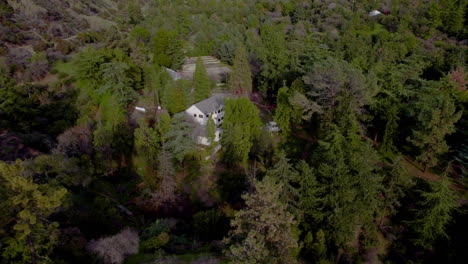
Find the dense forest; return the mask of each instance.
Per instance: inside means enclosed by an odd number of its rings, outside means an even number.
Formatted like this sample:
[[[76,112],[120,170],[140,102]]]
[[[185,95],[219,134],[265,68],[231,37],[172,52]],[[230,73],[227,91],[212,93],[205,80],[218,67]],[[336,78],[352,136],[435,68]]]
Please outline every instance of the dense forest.
[[[468,255],[468,59],[468,1],[462,0],[171,0],[0,0],[0,263],[56,264],[77,263],[131,264],[158,263],[238,263],[242,264],[345,263],[467,263]],[[195,135],[200,128],[184,110],[217,94],[223,94],[223,116],[216,125],[211,117],[204,126],[208,144],[200,144]],[[230,72],[224,80],[213,80],[209,61],[214,61]],[[193,77],[185,78],[189,60],[193,69]],[[280,131],[267,128],[276,123]]]

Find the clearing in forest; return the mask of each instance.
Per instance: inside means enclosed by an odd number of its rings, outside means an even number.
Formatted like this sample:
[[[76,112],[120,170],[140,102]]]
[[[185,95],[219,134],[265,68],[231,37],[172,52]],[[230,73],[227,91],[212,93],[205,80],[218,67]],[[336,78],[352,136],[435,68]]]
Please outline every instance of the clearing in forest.
[[[216,58],[212,56],[201,56],[202,60],[207,72],[208,76],[217,86],[221,86],[226,83],[227,78],[229,73],[231,72],[231,68]],[[182,78],[188,80],[192,81],[196,66],[196,62],[198,57],[187,57],[181,71]]]

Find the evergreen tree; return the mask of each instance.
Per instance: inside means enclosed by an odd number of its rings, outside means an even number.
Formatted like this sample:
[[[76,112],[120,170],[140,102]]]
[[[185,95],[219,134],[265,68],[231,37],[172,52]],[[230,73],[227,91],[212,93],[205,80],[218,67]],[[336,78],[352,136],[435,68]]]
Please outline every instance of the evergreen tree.
[[[145,169],[142,173],[143,182],[152,190],[156,190],[159,186],[159,182],[157,174],[157,170],[167,131],[170,129],[171,119],[169,115],[166,113],[157,115],[157,122],[153,127],[149,127],[145,121],[141,121],[138,128],[134,130],[135,147],[139,156],[143,159],[146,164]]]
[[[386,114],[386,121],[384,133],[381,145],[380,146],[380,150],[384,153],[388,155],[390,155],[397,152],[397,150],[393,142],[394,139],[396,134],[398,133],[397,128],[398,130],[398,119],[399,121],[398,112],[398,106],[394,104],[392,104],[389,108]]]
[[[259,87],[264,95],[271,94],[269,95],[274,95],[281,84],[281,80],[284,78],[284,74],[288,61],[286,50],[286,37],[281,25],[277,26],[272,23],[264,23],[260,29],[260,37],[262,45],[258,49],[259,56],[263,63],[261,74],[261,83]]]
[[[32,177],[25,176],[23,170],[22,162],[18,161],[14,164],[10,165],[0,161],[0,189],[1,197],[0,206],[2,214],[0,220],[0,226],[2,234],[2,245],[0,245],[2,252],[3,259],[13,263],[43,263],[50,262],[49,254],[51,254],[54,246],[58,238],[57,223],[49,221],[48,217],[60,208],[67,193],[66,189],[62,187],[58,187],[51,184],[39,184],[35,183]]]
[[[153,52],[153,61],[158,65],[170,68],[176,70],[180,69],[183,63],[184,59],[184,54],[182,48],[182,41],[178,39],[178,34],[174,31],[169,31],[163,28],[162,27],[155,35],[152,40]]]
[[[165,137],[166,141],[166,147],[169,153],[181,164],[186,155],[194,151],[196,145],[192,135],[193,125],[187,118],[186,113],[181,113],[174,115],[171,126]]]
[[[258,137],[261,131],[262,123],[259,116],[259,112],[256,106],[247,98],[239,98],[237,99],[229,99],[225,100],[225,113],[223,125],[223,136],[221,140],[222,145],[226,148],[225,153],[231,162],[240,162],[243,164],[247,163],[248,156],[255,138]]]
[[[406,170],[402,157],[396,157],[390,168],[385,168],[383,172],[383,181],[384,187],[382,191],[385,198],[384,201],[382,213],[382,217],[396,213],[401,204],[400,201],[405,195],[408,188],[413,185],[412,181]]]
[[[214,121],[211,115],[210,115],[207,122],[206,132],[208,140],[211,143],[213,143],[216,136],[216,126]]]
[[[462,112],[455,113],[456,109],[454,103],[447,96],[440,94],[439,96],[435,95],[431,95],[427,98],[423,98],[418,104],[417,111],[418,111],[417,116],[419,123],[418,129],[413,130],[413,136],[408,140],[420,149],[421,153],[417,158],[424,166],[424,171],[428,167],[432,167],[436,165],[438,160],[438,155],[442,154],[448,151],[448,147],[445,141],[445,136],[454,132],[455,128],[454,124],[460,119]]]
[[[202,57],[198,57],[196,62],[196,66],[194,74],[194,80],[195,98],[195,102],[198,102],[211,96],[211,83],[208,77],[205,67],[201,58]]]
[[[280,197],[280,201],[288,205],[288,210],[296,216],[297,219],[300,214],[297,203],[299,196],[299,192],[296,186],[298,186],[300,176],[298,173],[290,163],[284,151],[280,151],[277,156],[277,160],[272,168],[268,169],[266,173],[266,177],[270,177],[283,185],[283,191]]]
[[[275,112],[274,119],[278,124],[280,126],[281,130],[284,135],[289,135],[291,128],[291,123],[300,121],[301,114],[296,106],[295,106],[290,102],[292,95],[293,91],[290,91],[289,87],[284,86],[279,89],[276,100],[277,106]]]
[[[328,132],[325,140],[320,142],[318,153],[320,162],[315,171],[318,179],[323,187],[321,200],[317,211],[313,206],[317,198],[311,195],[311,201],[309,201],[313,207],[309,208],[310,212],[309,217],[313,218],[314,222],[323,223],[327,228],[334,243],[340,247],[345,247],[350,241],[356,228],[359,214],[362,209],[358,211],[358,206],[356,202],[358,191],[355,187],[357,182],[355,178],[351,176],[351,173],[346,163],[347,159],[346,147],[347,148],[345,139],[336,127],[332,127]]]
[[[187,108],[188,102],[187,92],[183,90],[182,83],[179,81],[173,81],[171,80],[167,82],[163,92],[162,103],[163,107],[168,109],[171,114],[175,114],[183,111]]]
[[[245,50],[242,44],[238,44],[236,49],[235,54],[233,65],[233,69],[229,76],[229,79],[227,85],[230,92],[237,94],[242,94],[246,93],[248,94],[252,92],[252,79],[251,74],[250,65],[247,59],[247,55]]]
[[[314,173],[318,182],[317,186],[311,190],[303,189],[301,203],[305,211],[305,217],[316,224],[322,225],[332,242],[340,248],[348,249],[359,224],[372,224],[373,217],[380,205],[379,194],[382,189],[382,179],[380,172],[376,166],[377,162],[376,152],[372,149],[371,142],[351,141],[345,137],[337,127],[332,124],[325,131],[325,139],[319,142],[319,147],[315,154],[314,164],[317,164]],[[314,178],[309,176],[303,184],[314,184]]]
[[[235,213],[235,217],[231,223],[232,228],[229,238],[224,242],[231,244],[226,254],[231,257],[233,263],[251,264],[258,263],[296,263],[295,256],[297,255],[299,248],[297,240],[297,223],[294,219],[293,215],[287,211],[287,206],[280,201],[280,197],[283,185],[270,177],[266,177],[261,181],[255,182],[255,192],[252,194],[244,195],[247,207]]]
[[[451,220],[453,211],[457,206],[455,194],[451,188],[451,182],[448,176],[449,172],[448,168],[439,181],[433,181],[429,182],[430,190],[422,193],[423,200],[419,203],[420,207],[416,212],[414,219],[411,223],[412,226],[417,235],[415,239],[415,244],[425,247],[430,247],[434,241],[436,239],[442,236],[446,236],[445,229],[447,225]]]

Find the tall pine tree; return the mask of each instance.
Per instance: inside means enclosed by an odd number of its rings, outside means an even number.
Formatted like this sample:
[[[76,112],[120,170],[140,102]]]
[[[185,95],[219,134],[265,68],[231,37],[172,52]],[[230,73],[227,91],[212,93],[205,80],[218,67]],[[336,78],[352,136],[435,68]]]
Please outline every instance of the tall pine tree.
[[[449,171],[448,169],[441,178],[440,181],[433,181],[429,182],[430,186],[430,190],[422,193],[423,200],[419,203],[420,207],[416,212],[414,219],[411,224],[417,236],[414,241],[418,245],[425,247],[430,247],[434,241],[436,239],[442,236],[446,236],[445,229],[447,225],[451,220],[453,211],[457,207],[456,198],[452,189],[451,188],[451,182],[448,177]]]
[[[254,139],[260,135],[262,124],[257,107],[247,98],[240,98],[236,99],[229,99],[225,101],[225,113],[223,125],[223,137],[221,138],[222,144],[225,148],[225,154],[227,159],[231,162],[239,162],[243,164],[246,164],[251,148],[252,148]]]
[[[195,102],[198,102],[207,98],[211,96],[211,83],[208,77],[203,61],[200,56],[198,57],[196,62],[196,66],[194,74],[194,82],[195,98]]]
[[[287,263],[297,263],[295,257],[298,253],[299,247],[297,240],[297,223],[292,214],[287,211],[287,205],[280,201],[280,197],[283,185],[270,177],[266,177],[261,181],[255,182],[255,192],[252,194],[244,195],[247,207],[237,212],[231,223],[232,228],[229,238],[224,242],[231,244],[226,254],[231,257],[233,262],[241,264],[248,263],[270,263],[274,264]]]
[[[445,136],[454,132],[455,128],[454,124],[460,119],[462,113],[460,112],[456,113],[456,108],[454,104],[447,95],[437,94],[426,95],[420,99],[416,110],[419,123],[418,129],[413,130],[413,134],[409,141],[419,148],[420,154],[417,158],[424,166],[424,171],[428,167],[432,167],[438,164],[438,155],[442,154],[448,151],[448,147],[445,140]]]
[[[238,44],[237,48],[236,48],[233,66],[233,70],[230,74],[229,79],[227,84],[228,88],[231,93],[239,94],[252,93],[252,80],[250,68],[250,65],[247,59],[247,55],[245,50],[242,44]]]

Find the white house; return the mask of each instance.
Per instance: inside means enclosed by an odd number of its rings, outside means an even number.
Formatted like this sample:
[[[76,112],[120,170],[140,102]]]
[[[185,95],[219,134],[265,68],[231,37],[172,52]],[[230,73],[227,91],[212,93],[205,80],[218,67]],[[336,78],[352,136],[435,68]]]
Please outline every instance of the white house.
[[[215,136],[214,142],[219,142],[222,135],[222,130],[221,125],[223,121],[224,117],[224,106],[223,99],[227,96],[224,94],[214,94],[214,95],[191,106],[184,112],[192,118],[199,127],[196,131],[198,144],[205,145],[210,145],[210,144],[206,135],[206,129],[207,123],[209,118],[212,118],[216,127]]]

